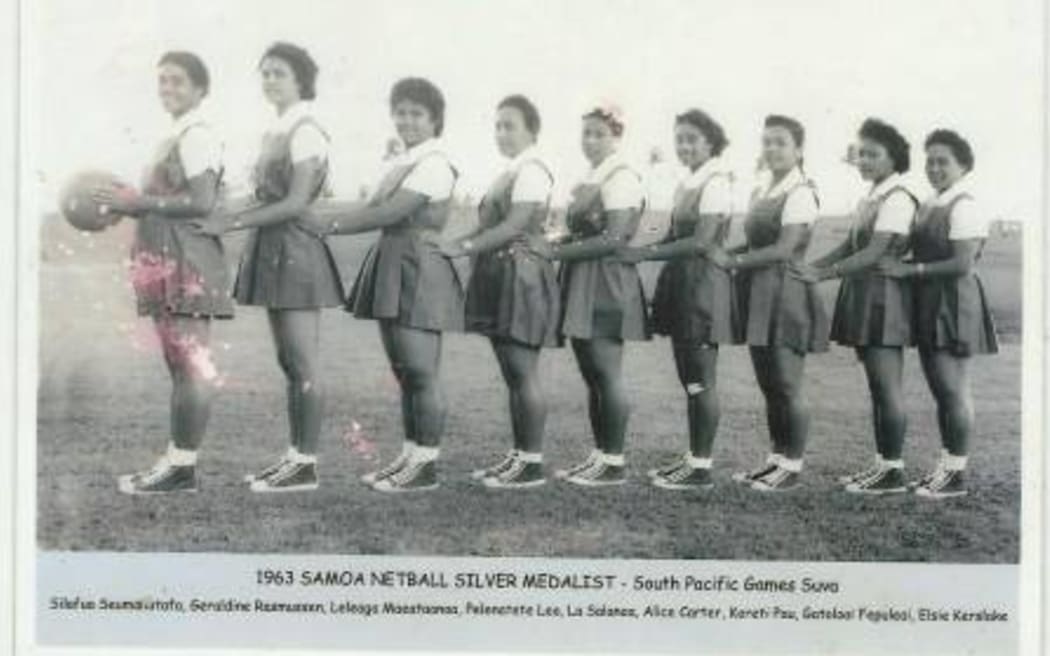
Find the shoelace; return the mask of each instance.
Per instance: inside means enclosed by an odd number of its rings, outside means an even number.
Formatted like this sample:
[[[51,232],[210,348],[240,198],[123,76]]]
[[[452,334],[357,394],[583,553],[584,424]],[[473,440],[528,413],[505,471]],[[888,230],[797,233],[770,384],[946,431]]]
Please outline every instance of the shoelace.
[[[411,462],[390,476],[388,480],[390,480],[398,486],[402,486],[412,481],[426,463],[422,462],[412,463]]]
[[[306,463],[299,463],[291,461],[287,461],[273,474],[267,480],[271,485],[278,484],[283,482],[295,474]]]
[[[585,480],[598,480],[607,469],[607,464],[601,461],[596,459],[590,467],[576,474],[576,477]]]
[[[408,460],[408,455],[401,454],[387,465],[376,472],[375,476],[377,479],[386,478],[403,469]]]
[[[860,475],[855,481],[858,486],[862,488],[868,487],[877,482],[880,478],[888,473],[890,468],[876,465]]]
[[[514,465],[518,461],[517,454],[517,450],[510,450],[500,462],[488,469],[489,475],[494,476],[502,475],[506,470]]]
[[[524,471],[527,464],[519,459],[515,458],[508,468],[499,475],[499,479],[501,483],[511,482],[519,476]]]
[[[925,486],[929,490],[932,492],[938,492],[951,481],[953,473],[949,470],[945,468],[942,468],[936,472],[937,475],[930,480]]]
[[[578,475],[594,466],[599,460],[598,455],[593,452],[591,452],[584,461],[570,468],[566,473],[571,476]]]
[[[857,473],[853,477],[853,482],[860,484],[881,473],[885,469],[880,463],[876,463],[868,468]]]
[[[160,480],[168,473],[172,466],[166,457],[162,457],[148,470],[141,476],[141,483],[144,485],[150,485]]]
[[[777,487],[786,480],[789,474],[788,470],[778,467],[766,477],[759,480],[768,486],[773,488]]]
[[[681,482],[689,478],[694,473],[694,469],[684,464],[669,474],[665,478],[670,481],[677,483]]]

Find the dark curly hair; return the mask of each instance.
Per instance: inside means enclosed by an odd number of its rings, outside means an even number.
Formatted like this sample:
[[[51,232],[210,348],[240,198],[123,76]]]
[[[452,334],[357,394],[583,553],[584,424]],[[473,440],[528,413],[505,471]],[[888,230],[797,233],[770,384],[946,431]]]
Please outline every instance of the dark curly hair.
[[[894,163],[894,171],[901,173],[907,172],[910,168],[910,144],[899,132],[895,127],[877,118],[868,118],[863,123],[858,132],[859,138],[873,141],[883,146]]]
[[[623,120],[615,113],[601,107],[596,107],[581,116],[584,119],[598,119],[608,125],[611,132],[615,137],[622,137],[625,127]]]
[[[675,120],[676,124],[688,124],[698,129],[704,136],[711,147],[711,151],[714,156],[720,155],[729,142],[721,125],[702,110],[694,108],[678,115]]]
[[[802,124],[797,120],[791,117],[783,115],[773,114],[767,116],[764,121],[764,128],[779,127],[787,129],[791,135],[794,142],[797,147],[803,147],[805,140],[805,130]]]
[[[443,131],[445,111],[445,99],[439,88],[427,79],[416,77],[411,77],[398,80],[391,90],[389,104],[392,111],[399,102],[408,101],[422,105],[426,108],[435,126],[435,136],[441,136]]]
[[[287,42],[276,42],[268,48],[260,59],[260,66],[266,58],[277,58],[287,63],[293,70],[302,100],[313,100],[316,96],[316,80],[319,69],[316,63],[305,49]]]
[[[191,82],[203,91],[203,95],[207,95],[210,85],[210,79],[208,71],[200,57],[193,53],[186,51],[168,51],[161,56],[157,64],[158,67],[168,64],[176,65],[185,71]]]
[[[928,148],[932,145],[938,144],[948,147],[951,151],[954,157],[962,167],[968,171],[972,170],[975,162],[974,154],[970,143],[956,132],[952,130],[944,129],[935,129],[927,137],[923,148]]]
[[[513,94],[502,99],[497,106],[497,109],[508,107],[514,108],[521,112],[524,120],[525,126],[529,132],[535,136],[539,133],[541,125],[541,121],[539,113],[534,104],[526,97],[520,94]]]

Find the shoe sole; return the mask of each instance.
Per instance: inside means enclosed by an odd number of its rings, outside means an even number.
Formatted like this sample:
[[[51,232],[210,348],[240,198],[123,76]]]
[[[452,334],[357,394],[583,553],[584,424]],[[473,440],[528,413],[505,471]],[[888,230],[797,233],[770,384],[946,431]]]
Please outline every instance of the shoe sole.
[[[668,482],[657,480],[653,480],[652,483],[654,486],[662,489],[678,491],[697,490],[709,490],[714,488],[714,484],[712,483],[702,485],[694,484],[687,484]]]
[[[132,483],[134,479],[130,475],[126,477],[119,477],[117,483],[118,491],[123,494],[131,496],[151,496],[171,494],[176,494],[181,492],[188,493],[196,493],[199,488],[195,485],[192,487],[180,488],[169,490],[141,490],[133,487]]]
[[[262,487],[250,486],[250,491],[259,494],[265,494],[286,493],[312,491],[317,490],[319,486],[318,482],[310,484],[300,484],[288,486],[276,487]]]
[[[533,481],[510,483],[503,483],[491,478],[486,478],[481,481],[483,486],[489,489],[525,489],[538,487],[546,484],[546,479],[538,479]]]
[[[751,485],[750,489],[757,492],[766,493],[790,492],[799,488],[801,484],[797,483],[787,486],[771,486],[757,482]]]
[[[876,496],[905,493],[909,490],[904,486],[895,488],[875,489],[866,489],[847,486],[844,491],[851,494],[874,496]]]
[[[594,481],[572,477],[567,477],[565,482],[584,487],[609,487],[622,485],[626,483],[626,479],[611,481]]]
[[[962,497],[967,495],[969,491],[951,492],[946,493],[940,492],[931,492],[920,490],[916,490],[915,495],[919,497],[934,500]]]
[[[392,494],[408,494],[418,492],[430,491],[438,488],[440,484],[436,483],[426,485],[407,488],[401,487],[381,487],[377,485],[374,485],[370,488],[376,492]]]
[[[670,474],[676,471],[682,467],[677,467],[672,469],[656,468],[651,469],[647,470],[646,475],[649,478],[655,478],[659,476],[665,476]]]

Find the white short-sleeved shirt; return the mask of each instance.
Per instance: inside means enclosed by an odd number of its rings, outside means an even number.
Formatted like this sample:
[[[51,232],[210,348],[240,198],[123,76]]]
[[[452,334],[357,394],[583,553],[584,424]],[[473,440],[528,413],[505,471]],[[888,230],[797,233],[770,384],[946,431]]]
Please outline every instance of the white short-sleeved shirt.
[[[815,196],[807,187],[792,191],[786,200],[781,219],[781,225],[806,224],[815,222],[818,217],[818,207]],[[759,189],[760,197],[767,198],[785,193],[804,182],[805,178],[800,168],[795,167],[776,184],[772,184],[772,178],[767,179]]]
[[[696,170],[690,173],[680,184],[680,193],[686,193],[706,184],[698,204],[697,210],[699,214],[732,215],[732,186],[723,161],[718,157],[712,157]]]
[[[962,194],[970,194],[969,198],[958,200],[953,207],[950,222],[949,239],[954,240],[981,239],[988,237],[990,229],[990,220],[988,215],[977,201],[973,198],[968,177],[964,176],[947,190],[934,196],[929,202],[935,207],[942,207],[950,204]]]
[[[197,177],[210,169],[218,173],[222,168],[223,145],[217,133],[198,109],[194,109],[181,116],[173,122],[170,135],[178,140],[177,148],[183,171],[187,178]]]
[[[417,192],[426,196],[433,201],[442,201],[451,197],[457,179],[442,143],[437,139],[432,138],[414,146],[396,157],[393,163],[395,166],[414,165],[414,167],[401,184],[401,188]]]
[[[632,168],[623,168],[607,179],[609,172],[623,164],[625,160],[617,153],[613,153],[605,158],[597,167],[593,167],[587,176],[585,183],[592,184],[601,184],[601,198],[604,209],[609,210],[637,209],[643,207],[645,196],[644,186],[637,173]]]
[[[290,145],[292,163],[298,163],[312,158],[316,158],[323,161],[328,159],[329,142],[324,133],[314,123],[305,123],[295,130]],[[285,110],[283,114],[279,115],[267,131],[272,134],[286,134],[303,118],[312,117],[312,104],[305,101],[300,101]]]
[[[900,191],[894,191],[880,205],[874,224],[875,231],[903,234],[908,234],[911,230],[915,214],[915,206],[909,195]],[[872,188],[867,196],[866,200],[871,202],[885,194],[892,189],[902,184],[902,175],[894,173]]]
[[[508,163],[507,170],[516,172],[513,188],[511,192],[511,202],[534,202],[545,203],[549,199],[553,185],[549,172],[550,168],[546,161],[537,153],[536,148],[532,146],[523,151]]]

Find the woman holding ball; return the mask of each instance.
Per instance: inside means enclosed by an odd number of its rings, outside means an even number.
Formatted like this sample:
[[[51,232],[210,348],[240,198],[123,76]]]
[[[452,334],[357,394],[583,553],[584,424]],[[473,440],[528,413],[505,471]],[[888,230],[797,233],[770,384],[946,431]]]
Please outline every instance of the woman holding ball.
[[[174,51],[163,54],[158,63],[158,91],[163,108],[173,119],[168,135],[160,144],[140,192],[128,187],[101,186],[92,194],[95,201],[111,211],[138,219],[131,255],[131,274],[139,315],[152,318],[172,383],[170,410],[170,441],[166,452],[150,470],[119,477],[119,491],[129,494],[159,494],[197,490],[196,455],[205,433],[218,375],[210,357],[210,320],[233,318],[223,246],[217,236],[196,234],[189,221],[210,214],[216,202],[223,171],[221,140],[198,108],[209,91],[209,74],[202,60],[191,52]]]
[[[318,66],[306,51],[293,44],[278,42],[265,51],[259,65],[264,93],[276,110],[276,118],[263,137],[261,153],[254,172],[256,204],[243,211],[218,215],[197,224],[202,234],[220,234],[234,230],[250,230],[235,284],[235,297],[239,304],[265,307],[279,364],[286,378],[290,448],[275,463],[246,478],[253,493],[288,492],[317,489],[316,461],[324,401],[320,379],[319,337],[321,308],[341,305],[343,289],[328,245],[300,220],[322,192],[328,172],[328,136],[315,117],[310,102],[314,97]]]

